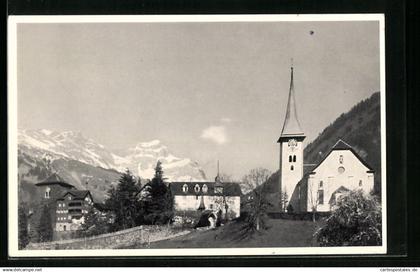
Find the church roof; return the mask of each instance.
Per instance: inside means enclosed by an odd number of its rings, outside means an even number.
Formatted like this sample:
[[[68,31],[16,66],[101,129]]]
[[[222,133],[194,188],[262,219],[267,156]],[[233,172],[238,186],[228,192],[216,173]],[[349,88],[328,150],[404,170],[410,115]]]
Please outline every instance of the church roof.
[[[57,173],[54,173],[51,175],[42,182],[37,183],[34,185],[38,186],[55,185],[59,185],[64,187],[73,188],[74,188],[74,186],[65,182]]]
[[[327,154],[320,162],[318,165],[320,165],[329,155],[329,154],[335,150],[348,150],[352,152],[358,159],[363,165],[369,169],[369,171],[374,172],[373,168],[354,150],[354,148],[343,140],[341,139],[339,139],[333,146],[329,152]]]
[[[343,140],[341,139],[339,139],[334,145],[332,148],[332,150],[343,150],[352,149],[352,147],[347,143]]]
[[[281,135],[278,141],[279,143],[281,138],[298,137],[305,137],[305,135],[300,125],[297,115],[297,110],[296,106],[294,86],[293,77],[293,67],[291,67],[291,78],[289,91],[287,107],[285,119],[282,130]]]

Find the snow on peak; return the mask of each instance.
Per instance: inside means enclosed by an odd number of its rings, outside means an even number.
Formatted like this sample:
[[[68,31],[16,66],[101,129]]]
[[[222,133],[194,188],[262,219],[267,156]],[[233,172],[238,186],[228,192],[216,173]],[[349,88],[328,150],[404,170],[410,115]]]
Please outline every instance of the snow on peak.
[[[67,158],[77,160],[95,166],[123,171],[127,168],[134,172],[142,178],[152,178],[154,174],[154,169],[158,160],[162,162],[162,166],[165,174],[169,181],[175,181],[181,178],[184,179],[189,177],[194,180],[205,180],[205,174],[197,163],[188,158],[184,158],[173,155],[161,141],[156,139],[151,141],[139,143],[133,148],[129,148],[125,156],[118,155],[111,152],[104,146],[95,142],[94,140],[84,137],[81,132],[65,131],[59,132],[42,129],[40,130],[19,130],[18,137],[19,149],[25,152],[38,156],[43,156],[43,154],[49,154],[56,158]]]

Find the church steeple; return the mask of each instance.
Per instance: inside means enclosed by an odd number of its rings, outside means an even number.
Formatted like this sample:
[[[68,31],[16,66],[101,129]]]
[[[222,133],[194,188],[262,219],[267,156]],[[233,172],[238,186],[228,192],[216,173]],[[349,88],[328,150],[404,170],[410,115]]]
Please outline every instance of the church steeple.
[[[294,84],[293,73],[293,64],[291,67],[291,75],[289,92],[288,99],[286,114],[281,134],[278,142],[281,142],[281,138],[302,137],[306,137],[301,127],[297,116],[297,112],[295,98]]]

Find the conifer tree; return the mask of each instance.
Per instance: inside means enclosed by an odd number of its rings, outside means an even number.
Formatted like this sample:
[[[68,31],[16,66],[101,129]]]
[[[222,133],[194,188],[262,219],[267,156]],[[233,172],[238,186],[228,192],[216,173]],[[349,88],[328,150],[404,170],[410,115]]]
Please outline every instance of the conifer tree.
[[[24,249],[29,242],[28,225],[28,220],[25,209],[20,203],[18,210],[18,245],[19,249]]]
[[[50,210],[48,205],[44,205],[43,208],[38,227],[38,236],[39,242],[47,242],[52,241],[53,237],[53,232],[51,216]]]
[[[138,206],[137,201],[136,195],[139,189],[135,178],[128,169],[122,175],[118,181],[118,184],[116,188],[112,188],[108,191],[109,197],[106,201],[106,204],[110,210],[114,213],[115,217],[114,224],[114,229],[116,230],[129,228],[134,227],[138,211],[137,206]]]
[[[160,161],[158,161],[155,170],[155,174],[152,180],[145,186],[149,192],[150,197],[146,199],[144,204],[145,210],[145,221],[150,224],[163,224],[167,223],[172,219],[173,215],[173,198],[170,189],[164,182],[165,178],[164,179],[162,165]]]

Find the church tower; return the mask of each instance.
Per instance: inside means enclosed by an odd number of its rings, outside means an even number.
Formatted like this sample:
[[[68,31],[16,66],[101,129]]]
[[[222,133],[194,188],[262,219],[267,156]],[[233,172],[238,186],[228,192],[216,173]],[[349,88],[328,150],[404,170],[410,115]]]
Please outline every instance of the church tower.
[[[295,98],[293,76],[293,65],[291,68],[291,75],[289,93],[286,114],[281,134],[277,142],[280,144],[280,176],[279,176],[281,204],[283,210],[290,209],[288,210],[293,210],[293,203],[289,203],[297,183],[303,178],[303,142],[306,137],[302,129],[298,120]]]

